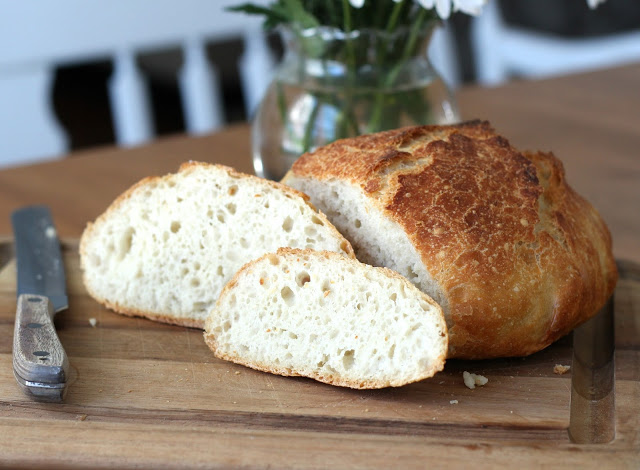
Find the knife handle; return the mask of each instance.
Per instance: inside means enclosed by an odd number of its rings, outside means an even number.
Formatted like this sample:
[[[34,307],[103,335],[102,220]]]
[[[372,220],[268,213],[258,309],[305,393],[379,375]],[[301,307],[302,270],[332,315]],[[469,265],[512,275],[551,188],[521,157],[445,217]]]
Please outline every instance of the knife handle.
[[[36,399],[44,401],[61,401],[66,393],[69,364],[67,356],[60,342],[53,323],[53,305],[46,296],[23,294],[18,297],[14,334],[13,353],[13,367],[16,378],[27,394],[31,395]]]

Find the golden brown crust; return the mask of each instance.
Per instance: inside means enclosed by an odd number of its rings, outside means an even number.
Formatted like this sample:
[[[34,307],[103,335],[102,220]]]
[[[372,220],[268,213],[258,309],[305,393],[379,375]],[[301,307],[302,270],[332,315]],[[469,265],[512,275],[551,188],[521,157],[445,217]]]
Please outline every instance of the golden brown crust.
[[[487,122],[475,121],[454,126],[429,126],[406,128],[336,142],[300,158],[291,169],[295,176],[326,180],[341,180],[360,188],[384,215],[399,224],[419,253],[427,270],[439,284],[447,299],[451,357],[478,358],[527,355],[544,348],[596,313],[612,293],[617,279],[609,232],[596,210],[566,183],[562,164],[550,153],[523,154],[512,147],[506,139],[496,134]]]
[[[215,357],[264,372],[291,377],[306,377],[331,385],[351,388],[356,389],[377,389],[389,387],[395,387],[407,385],[431,377],[444,368],[445,359],[443,354],[435,362],[439,365],[427,371],[423,376],[417,377],[413,380],[399,383],[393,383],[371,380],[356,381],[345,379],[337,375],[331,374],[319,374],[311,370],[302,373],[293,369],[280,367],[268,364],[249,362],[238,356],[227,355],[219,352],[213,336],[209,336],[205,334],[205,341],[213,353]]]
[[[211,329],[205,324],[204,340],[216,357],[257,370],[284,376],[303,376],[332,385],[357,389],[375,389],[401,386],[431,377],[443,369],[446,359],[446,353],[442,353],[432,360],[432,368],[423,370],[421,376],[416,376],[413,380],[392,382],[373,380],[352,381],[336,374],[324,373],[317,373],[314,369],[304,370],[296,370],[271,364],[251,362],[240,356],[223,353],[219,351],[215,335],[207,331]],[[218,303],[231,291],[245,272],[251,272],[263,259],[275,256],[282,257],[290,256],[297,257],[305,257],[310,254],[321,256],[328,260],[339,257],[347,263],[351,263],[357,269],[362,268],[362,264],[355,259],[347,258],[334,252],[284,247],[278,249],[276,253],[268,253],[259,258],[245,264],[224,287],[218,299]],[[406,278],[387,268],[373,268],[383,271],[387,276],[400,280],[410,291],[415,288]],[[431,297],[419,291],[423,300],[440,311],[440,307]],[[448,340],[447,327],[444,323],[439,326],[445,334],[443,351],[447,350]],[[206,322],[213,321],[210,314]]]
[[[185,317],[181,317],[165,314],[159,314],[152,312],[144,311],[127,307],[115,302],[111,302],[96,295],[90,292],[90,294],[96,301],[112,311],[126,316],[144,318],[154,321],[174,325],[200,329],[204,329],[204,320],[199,320]]]

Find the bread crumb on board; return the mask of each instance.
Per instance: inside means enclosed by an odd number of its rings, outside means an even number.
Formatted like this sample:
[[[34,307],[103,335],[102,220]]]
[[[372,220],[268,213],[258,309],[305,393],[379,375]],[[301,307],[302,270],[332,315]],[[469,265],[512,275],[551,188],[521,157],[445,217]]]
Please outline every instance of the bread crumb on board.
[[[553,372],[556,374],[561,375],[567,373],[571,368],[571,366],[565,365],[556,364],[554,367]]]
[[[453,405],[454,404],[458,404],[458,400],[450,400],[450,401],[449,403]]]
[[[471,373],[464,371],[463,376],[464,383],[469,389],[473,389],[477,386],[484,386],[489,380],[484,376]]]
[[[90,325],[95,328],[97,324],[97,319],[95,318],[89,318],[89,320],[88,320]]]

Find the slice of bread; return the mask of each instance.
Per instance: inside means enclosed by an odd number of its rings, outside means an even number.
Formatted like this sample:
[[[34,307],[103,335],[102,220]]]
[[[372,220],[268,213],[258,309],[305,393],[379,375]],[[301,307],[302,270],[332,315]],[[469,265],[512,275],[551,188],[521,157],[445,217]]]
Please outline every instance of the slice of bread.
[[[561,162],[550,153],[521,153],[487,123],[476,121],[452,126],[422,126],[394,130],[337,141],[299,158],[282,182],[306,193],[352,244],[360,261],[396,270],[437,301],[443,309],[449,330],[449,357],[473,359],[527,355],[544,348],[598,312],[612,294],[617,278],[609,231],[597,211],[568,185]]]
[[[353,249],[324,216],[308,203],[305,195],[283,185],[240,173],[224,166],[190,162],[181,166],[178,173],[144,179],[116,199],[107,210],[85,229],[80,242],[81,265],[86,289],[95,299],[119,313],[147,317],[154,320],[175,324],[203,328],[205,316],[213,307],[222,288],[243,264],[281,247],[312,248],[337,252],[353,258]]]
[[[217,357],[260,370],[288,376],[303,376],[334,385],[363,389],[399,386],[431,377],[444,367],[448,339],[446,325],[441,308],[430,298],[397,273],[385,268],[376,268],[331,252],[282,248],[244,266],[223,290],[215,308],[208,317],[205,326],[205,340]]]

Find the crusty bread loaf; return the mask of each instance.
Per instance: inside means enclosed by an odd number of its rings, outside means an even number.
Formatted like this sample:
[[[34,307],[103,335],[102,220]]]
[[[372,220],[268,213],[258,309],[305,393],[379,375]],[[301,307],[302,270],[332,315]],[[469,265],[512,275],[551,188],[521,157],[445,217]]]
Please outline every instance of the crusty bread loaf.
[[[144,179],[125,192],[93,223],[88,224],[80,243],[81,267],[86,288],[95,299],[118,312],[186,326],[203,327],[205,316],[213,306],[221,289],[244,263],[283,246],[323,249],[353,257],[352,248],[323,215],[309,205],[305,196],[283,185],[240,173],[223,166],[190,162],[181,166],[179,173]]]
[[[447,347],[446,325],[440,306],[398,274],[388,269],[371,267],[335,253],[284,248],[245,265],[223,290],[215,308],[207,318],[205,329],[205,340],[217,357],[264,371],[290,376],[305,376],[330,384],[355,388],[378,388],[402,385],[430,377],[443,368]]]
[[[520,153],[486,123],[477,121],[454,126],[431,126],[407,128],[338,141],[299,158],[283,182],[308,194],[313,202],[351,242],[361,262],[390,267],[403,275],[442,305],[449,329],[449,357],[478,358],[526,355],[542,349],[596,313],[613,291],[617,278],[609,231],[595,209],[567,184],[561,162],[549,153]]]

